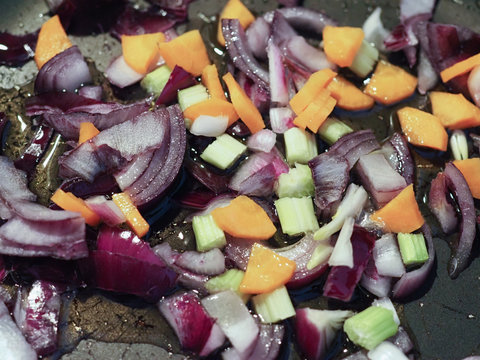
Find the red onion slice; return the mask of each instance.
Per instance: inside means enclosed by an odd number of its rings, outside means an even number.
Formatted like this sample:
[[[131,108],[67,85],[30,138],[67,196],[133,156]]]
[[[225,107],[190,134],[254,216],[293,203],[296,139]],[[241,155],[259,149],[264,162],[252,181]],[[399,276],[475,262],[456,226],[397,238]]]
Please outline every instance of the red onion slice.
[[[371,258],[366,267],[362,276],[361,285],[367,290],[374,295],[378,297],[385,297],[389,296],[392,286],[392,278],[384,276],[379,275],[374,262]]]
[[[480,66],[476,66],[470,73],[468,77],[468,89],[471,97],[474,101],[477,106],[480,106]]]
[[[130,67],[125,61],[123,55],[121,55],[113,60],[110,64],[106,70],[105,74],[110,83],[120,88],[124,88],[128,86],[132,85],[138,82],[143,79],[144,75],[137,72]]]
[[[439,78],[428,57],[422,47],[419,53],[419,61],[417,69],[418,77],[418,90],[420,94],[424,95],[430,90],[434,88],[437,83]]]
[[[38,32],[29,33],[24,35],[15,35],[5,32],[0,32],[0,65],[13,66],[11,67],[21,66],[32,58],[33,58],[38,35]]]
[[[294,36],[282,44],[282,47],[287,56],[292,58],[301,65],[305,67],[309,71],[314,72],[328,68],[334,70],[336,69],[336,65],[329,61],[323,51],[318,48],[314,47],[307,42],[303,36]]]
[[[366,130],[362,130],[347,134],[342,137],[330,147],[329,152],[336,155],[343,157],[347,160],[349,166],[349,170],[352,169],[360,157],[380,148],[380,146],[377,141],[373,132],[370,128]]]
[[[99,101],[101,101],[103,93],[103,91],[102,86],[98,85],[96,86],[84,86],[79,89],[78,94],[83,97]]]
[[[458,220],[455,208],[448,199],[449,195],[446,182],[446,177],[444,173],[438,173],[436,177],[432,180],[428,198],[428,207],[434,215],[439,223],[444,233],[448,234],[454,231],[458,224]]]
[[[408,185],[413,184],[415,177],[415,167],[412,155],[409,149],[408,144],[406,140],[402,135],[398,133],[394,133],[387,142],[383,143],[382,150],[386,158],[392,167],[399,173],[403,176],[407,184]]]
[[[290,128],[294,127],[293,120],[295,115],[291,109],[287,107],[282,107],[278,108],[271,108],[269,114],[270,119],[270,123],[272,131],[278,134],[282,134]]]
[[[112,200],[108,200],[103,196],[95,196],[89,198],[85,200],[86,205],[97,214],[104,223],[108,225],[113,226],[121,224],[126,221],[125,215],[121,211],[117,205]]]
[[[405,329],[401,326],[399,326],[398,329],[397,334],[386,340],[391,342],[396,346],[402,350],[404,354],[406,354],[413,350],[414,346],[413,342]]]
[[[266,53],[268,38],[270,34],[270,25],[261,17],[257,17],[253,23],[247,28],[246,33],[246,37],[249,47],[252,52],[254,56],[260,59],[267,59],[267,51]]]
[[[15,167],[28,173],[32,172],[49,144],[54,132],[52,128],[42,125],[38,127],[29,143],[25,148],[20,156],[14,163]]]
[[[225,271],[225,258],[223,254],[220,249],[214,248],[209,251],[202,253],[195,251],[186,251],[180,254],[175,262],[175,264],[186,269],[198,274],[207,275],[219,275]]]
[[[382,276],[393,277],[400,277],[406,272],[395,237],[391,234],[385,234],[380,239],[376,240],[374,249],[373,250],[373,257],[378,274]]]
[[[272,150],[276,143],[276,134],[272,131],[268,129],[263,129],[250,136],[247,141],[247,147],[254,151],[258,151],[268,153]]]
[[[369,42],[374,44],[375,47],[380,51],[385,52],[384,39],[390,34],[384,27],[381,18],[382,7],[377,7],[369,16],[365,21],[362,27],[365,35],[364,39]]]
[[[272,39],[269,39],[267,47],[267,52],[269,67],[269,81],[271,98],[271,102],[279,106],[287,106],[289,99],[289,95],[288,91],[286,78],[285,73],[285,68],[282,59],[282,55],[280,50],[274,43]]]
[[[1,300],[0,303],[0,347],[2,350],[2,357],[9,359],[36,360],[39,359],[35,351],[32,347],[25,339],[20,330],[16,325],[10,316],[9,310]]]
[[[161,105],[163,104],[168,105],[177,99],[177,91],[197,84],[193,76],[181,67],[176,65],[172,71],[169,78],[162,91],[156,101],[156,105]]]

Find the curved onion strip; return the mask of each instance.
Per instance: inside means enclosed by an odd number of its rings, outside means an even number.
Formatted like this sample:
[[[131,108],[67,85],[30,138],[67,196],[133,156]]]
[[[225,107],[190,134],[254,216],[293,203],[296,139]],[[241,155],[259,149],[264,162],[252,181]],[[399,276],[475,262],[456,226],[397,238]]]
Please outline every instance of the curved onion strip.
[[[476,66],[470,73],[469,77],[468,78],[468,88],[470,95],[474,101],[477,106],[480,106],[480,66]]]
[[[281,13],[292,26],[299,30],[310,32],[322,36],[323,28],[328,25],[337,27],[338,23],[321,12],[303,7],[289,7],[276,10]],[[274,11],[269,11],[263,17],[269,24],[273,21]]]

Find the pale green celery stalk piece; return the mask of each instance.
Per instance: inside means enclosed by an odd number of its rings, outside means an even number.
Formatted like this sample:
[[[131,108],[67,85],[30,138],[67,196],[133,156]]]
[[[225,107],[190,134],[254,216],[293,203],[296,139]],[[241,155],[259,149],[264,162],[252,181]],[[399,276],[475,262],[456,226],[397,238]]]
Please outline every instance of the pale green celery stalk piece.
[[[320,228],[316,217],[312,199],[311,197],[295,198],[284,197],[275,201],[275,205],[283,232],[291,236],[314,231]]]
[[[260,317],[263,323],[273,323],[295,316],[295,308],[294,308],[287,290],[285,286],[282,286],[269,293],[260,294],[252,297],[252,300],[255,311]]]
[[[349,133],[353,132],[353,129],[343,122],[333,117],[328,117],[325,121],[320,127],[317,133],[323,141],[330,145],[334,144],[339,139],[343,136]]]
[[[182,111],[191,106],[197,103],[207,100],[209,96],[208,92],[205,86],[200,84],[178,91],[178,102]]]
[[[247,146],[242,143],[231,136],[227,134],[222,134],[216,138],[216,140],[209,145],[200,156],[203,160],[215,166],[220,169],[224,170],[231,166],[246,150]]]
[[[211,214],[200,216],[194,216],[192,222],[193,229],[195,236],[197,248],[198,251],[202,252],[210,250],[214,248],[221,248],[226,245],[226,238],[223,230],[219,228]]]
[[[321,242],[315,249],[312,254],[311,258],[307,264],[307,270],[311,270],[318,266],[318,265],[325,264],[327,263],[330,257],[333,250],[333,247],[327,243],[323,243]]]
[[[245,304],[249,299],[251,295],[242,293],[238,290],[244,276],[244,272],[240,270],[236,269],[230,269],[220,275],[211,278],[206,282],[205,287],[210,294],[217,293],[228,290],[232,290],[238,294]]]
[[[285,143],[286,153],[287,162],[291,165],[297,162],[300,163],[305,164],[314,157],[318,154],[316,140],[314,135],[306,131],[296,127],[288,129],[284,134],[284,139]]]
[[[365,78],[373,69],[379,57],[379,52],[374,45],[370,43],[365,40],[363,40],[362,44],[352,64],[349,68],[357,75],[362,78]]]
[[[455,160],[461,160],[468,159],[468,147],[467,140],[465,134],[462,130],[454,130],[450,138],[450,146],[453,156]]]
[[[399,233],[397,237],[398,242],[402,259],[405,265],[417,265],[422,264],[428,260],[429,256],[424,237],[422,233],[415,234],[411,234]]]
[[[159,96],[163,90],[170,76],[171,72],[170,68],[166,65],[163,65],[153,71],[149,73],[142,79],[141,83],[141,87],[145,89],[148,93],[152,93],[156,96]]]
[[[306,165],[295,163],[295,168],[291,168],[288,173],[284,173],[279,176],[275,184],[275,192],[279,198],[288,197],[293,197],[314,196],[315,190],[312,173],[308,165]]]
[[[321,241],[325,240],[342,228],[344,222],[347,217],[356,217],[361,211],[368,198],[368,194],[363,187],[352,183],[348,187],[345,195],[331,221],[323,226],[315,232],[313,239]]]
[[[371,306],[346,320],[343,327],[345,332],[351,341],[358,345],[370,350],[374,348],[383,341],[396,334],[398,330],[398,326],[394,320],[393,312],[383,307]]]

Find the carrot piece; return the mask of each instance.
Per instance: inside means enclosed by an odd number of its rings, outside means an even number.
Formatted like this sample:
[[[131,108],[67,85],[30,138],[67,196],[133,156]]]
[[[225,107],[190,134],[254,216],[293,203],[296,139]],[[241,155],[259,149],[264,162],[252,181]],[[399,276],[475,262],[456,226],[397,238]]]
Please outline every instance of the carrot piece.
[[[439,118],[444,127],[451,129],[462,129],[472,127],[480,126],[480,109],[470,102],[461,94],[454,94],[443,92],[432,91],[429,95],[432,107],[432,113]]]
[[[183,34],[168,42],[164,42],[159,44],[160,55],[164,58],[169,68],[173,69],[177,65],[195,76],[200,76],[205,66],[210,65],[210,62],[205,45],[199,31],[197,30],[193,30]]]
[[[34,58],[38,68],[39,69],[47,62],[56,55],[71,47],[72,45],[61,23],[58,15],[55,15],[43,24],[38,35]]]
[[[223,88],[220,82],[218,72],[215,64],[212,64],[205,67],[202,72],[202,82],[207,89],[211,97],[227,101]]]
[[[222,230],[231,235],[239,238],[243,238],[255,240],[265,240],[271,238],[276,231],[276,228],[262,207],[246,196],[242,195],[232,200],[228,206],[214,209],[211,213],[216,223]]]
[[[84,122],[80,124],[79,137],[78,143],[81,144],[84,142],[89,140],[99,134],[100,132],[94,125],[93,123],[88,122]]]
[[[225,6],[220,14],[218,24],[217,37],[218,43],[225,47],[225,41],[222,30],[222,19],[238,19],[243,29],[246,29],[255,19],[254,15],[250,12],[248,8],[239,0],[229,0]]]
[[[464,177],[469,187],[473,197],[480,200],[480,158],[468,158],[470,159],[458,160],[453,161],[453,164],[457,167]]]
[[[139,211],[133,203],[128,194],[124,193],[117,193],[112,196],[112,199],[114,202],[120,209],[127,219],[127,223],[132,230],[138,237],[142,237],[147,234],[149,229],[149,225],[146,221],[142,216]]]
[[[352,27],[344,27],[326,26],[323,30],[324,51],[329,60],[341,67],[346,67],[351,66],[362,44],[364,37],[364,33],[362,28]]]
[[[315,100],[306,107],[293,121],[295,125],[303,129],[307,127],[313,132],[316,133],[320,127],[334,109],[336,102],[334,98],[330,96],[330,92],[326,89],[322,89],[322,90]]]
[[[372,97],[377,101],[385,105],[389,105],[409,97],[414,93],[418,82],[417,78],[401,68],[382,60],[378,63],[374,73],[364,91],[368,95]]]
[[[373,98],[366,94],[365,94],[353,84],[341,76],[338,75],[328,84],[327,89],[331,92],[331,96],[337,100],[336,106],[343,109],[351,111],[358,111],[370,109],[374,105],[375,101]]]
[[[136,35],[121,35],[122,53],[126,63],[134,70],[138,73],[143,74],[148,73],[157,62],[160,55],[158,47],[158,44],[165,41],[165,35],[160,32],[155,33]]]
[[[223,79],[227,86],[233,106],[240,118],[245,124],[253,135],[255,133],[266,127],[260,113],[254,104],[230,73],[228,73],[223,76]]]
[[[420,146],[427,147],[443,151],[447,151],[448,139],[448,135],[439,119],[435,116],[429,113],[410,107],[405,107],[397,111],[397,113],[402,130],[407,137],[408,141],[412,144]]]
[[[480,54],[475,54],[477,55],[472,56],[449,67],[441,71],[440,75],[444,83],[458,76],[469,72],[475,67],[480,64]]]
[[[376,222],[383,225],[385,231],[399,233],[409,233],[414,231],[421,227],[424,223],[424,219],[417,204],[413,188],[413,183],[405,188],[394,198],[383,207],[372,214],[371,219]]]
[[[332,80],[337,74],[330,69],[323,69],[316,72],[311,75],[305,84],[292,98],[289,103],[291,108],[297,115],[301,113],[320,93]]]
[[[296,268],[296,262],[278,254],[272,250],[256,242],[252,248],[245,273],[239,288],[240,293],[253,294],[267,293],[287,283],[293,275]]]
[[[82,199],[77,197],[70,192],[66,192],[58,188],[51,198],[51,201],[63,209],[66,210],[80,213],[82,217],[84,217],[86,223],[92,226],[97,226],[100,222],[100,217],[92,210],[88,207]]]
[[[229,121],[228,126],[232,125],[239,117],[235,110],[233,105],[230,102],[216,98],[211,98],[190,106],[184,110],[184,117],[194,121],[197,117],[201,115],[214,116],[228,116]]]

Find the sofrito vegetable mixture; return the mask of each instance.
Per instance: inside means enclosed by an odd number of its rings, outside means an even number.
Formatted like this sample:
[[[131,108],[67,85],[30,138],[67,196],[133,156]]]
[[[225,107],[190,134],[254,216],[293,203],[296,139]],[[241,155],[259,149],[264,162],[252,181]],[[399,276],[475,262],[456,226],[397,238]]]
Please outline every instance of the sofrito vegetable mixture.
[[[420,356],[395,306],[429,289],[423,285],[434,276],[435,246],[415,182],[416,154],[442,158],[442,170],[435,175],[425,201],[445,234],[458,233],[447,269],[452,281],[469,266],[478,222],[474,199],[480,199],[480,136],[475,134],[480,118],[480,35],[464,27],[431,22],[436,2],[401,0],[399,26],[388,30],[382,25],[380,7],[373,11],[362,27],[340,26],[337,20],[288,0],[279,1],[279,9],[262,14],[253,13],[242,0],[229,0],[219,12],[211,41],[197,29],[177,32],[176,25],[187,20],[188,1],[151,0],[152,7],[145,11],[121,1],[114,12],[110,1],[86,1],[47,1],[52,13],[37,32],[24,35],[0,34],[0,64],[19,67],[33,57],[38,68],[33,91],[23,105],[33,122],[32,137],[18,158],[0,157],[0,276],[6,286],[0,293],[0,341],[3,358],[28,359],[62,353],[57,350],[62,299],[87,287],[137,297],[142,304],[154,303],[175,333],[182,348],[189,357],[262,360],[291,357],[292,351],[307,359],[412,359]],[[92,78],[92,58],[87,62],[70,34],[108,31],[121,42],[121,52],[100,77]],[[53,141],[67,143],[55,167],[61,186],[50,194],[49,201],[40,203],[28,184]],[[165,241],[153,247],[149,243],[163,220],[168,218],[167,203],[176,205],[168,211],[183,211],[185,224],[194,232],[194,250],[180,251]],[[387,138],[378,138],[373,130],[337,119],[336,113],[360,114],[376,108],[396,107],[393,130]],[[325,299],[314,306],[301,306],[291,295],[307,288],[312,298]],[[419,108],[401,104],[418,92],[428,97],[428,104]],[[137,96],[121,102],[111,100],[123,89],[136,89]],[[0,132],[9,136],[8,115],[0,113]],[[97,15],[106,9],[112,12],[108,25]],[[52,270],[39,271],[39,260]],[[16,295],[4,290],[16,284]],[[93,23],[93,30],[78,27]]]

